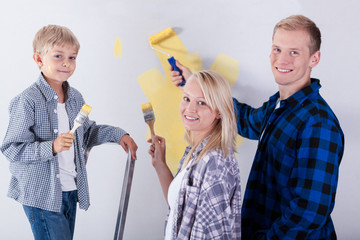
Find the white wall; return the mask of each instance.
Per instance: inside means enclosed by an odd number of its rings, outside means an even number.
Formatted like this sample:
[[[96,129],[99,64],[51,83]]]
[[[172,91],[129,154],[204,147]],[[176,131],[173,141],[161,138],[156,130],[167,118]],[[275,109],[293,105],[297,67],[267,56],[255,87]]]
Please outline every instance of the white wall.
[[[81,90],[87,102],[92,103],[91,118],[98,122],[120,126],[130,132],[139,147],[125,231],[124,239],[161,239],[166,207],[157,178],[147,153],[148,145],[145,141],[146,125],[139,105],[148,101],[136,80],[140,74],[151,68],[162,68],[156,56],[149,48],[147,38],[167,27],[176,27],[182,31],[177,34],[190,52],[198,52],[203,61],[204,68],[208,68],[219,53],[225,54],[240,61],[240,73],[232,94],[242,101],[258,106],[277,90],[270,70],[269,59],[272,29],[277,21],[292,14],[302,13],[314,20],[322,31],[323,39],[321,63],[313,70],[313,76],[321,79],[322,87],[321,92],[339,118],[346,137],[345,153],[340,169],[340,176],[333,218],[339,239],[358,239],[360,235],[359,221],[360,209],[359,175],[360,165],[358,158],[360,127],[356,124],[360,117],[360,29],[359,2],[355,0],[338,1],[332,0],[253,0],[249,1],[211,0],[184,0],[180,1],[158,0],[105,1],[95,0],[69,0],[57,1],[47,0],[19,1],[2,2],[0,8],[1,50],[0,139],[4,137],[8,123],[8,106],[9,100],[38,78],[38,70],[32,59],[32,42],[35,32],[41,27],[48,24],[67,25],[77,36],[81,43],[77,69],[69,83]],[[92,205],[88,211],[78,211],[75,239],[112,239],[113,235],[121,190],[125,156],[121,148],[115,145],[104,145],[93,149],[88,167]],[[20,204],[6,197],[9,178],[8,161],[0,154],[0,239],[32,239],[31,230]],[[238,148],[243,188],[244,190],[257,142],[247,140]],[[113,49],[116,37],[120,37],[123,45],[123,56],[115,60]]]

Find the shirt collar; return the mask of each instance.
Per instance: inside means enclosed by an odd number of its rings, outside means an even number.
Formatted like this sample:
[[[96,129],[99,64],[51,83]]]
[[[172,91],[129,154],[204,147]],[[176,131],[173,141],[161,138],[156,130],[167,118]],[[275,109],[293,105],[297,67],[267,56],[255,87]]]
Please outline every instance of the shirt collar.
[[[311,78],[311,84],[295,93],[284,101],[287,101],[292,108],[296,107],[299,103],[300,104],[312,94],[319,91],[320,87],[321,89],[320,81],[319,79]]]
[[[38,87],[47,100],[45,101],[51,101],[55,99],[56,99],[57,101],[58,97],[56,93],[47,82],[41,73],[36,83]],[[64,90],[67,92],[67,99],[66,101],[73,98],[74,96],[74,92],[72,88],[70,88],[70,86],[68,82],[67,81],[63,83]]]

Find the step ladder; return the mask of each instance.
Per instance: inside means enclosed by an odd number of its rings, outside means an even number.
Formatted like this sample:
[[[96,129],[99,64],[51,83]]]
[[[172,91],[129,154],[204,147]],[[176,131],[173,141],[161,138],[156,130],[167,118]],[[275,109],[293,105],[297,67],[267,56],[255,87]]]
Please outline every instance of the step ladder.
[[[131,187],[134,169],[135,164],[135,160],[131,160],[131,152],[129,151],[125,170],[123,183],[120,201],[118,212],[116,227],[115,231],[114,240],[122,240],[124,231],[126,216],[128,205]]]
[[[119,206],[117,219],[114,237],[114,240],[122,240],[123,238],[125,223],[128,205],[133,175],[135,164],[135,160],[131,160],[131,152],[129,151],[128,153],[123,183]],[[91,148],[87,148],[84,154],[85,158],[85,159],[86,164],[87,162]]]

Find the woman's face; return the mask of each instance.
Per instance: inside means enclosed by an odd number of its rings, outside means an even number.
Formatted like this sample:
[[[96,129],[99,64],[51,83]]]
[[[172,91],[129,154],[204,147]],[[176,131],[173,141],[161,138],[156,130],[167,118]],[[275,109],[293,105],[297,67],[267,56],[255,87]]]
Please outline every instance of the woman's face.
[[[219,118],[219,114],[211,109],[208,105],[205,99],[202,91],[200,86],[192,76],[187,82],[183,90],[183,96],[182,100],[180,104],[180,112],[183,125],[185,129],[191,131],[194,138],[195,144],[204,137],[208,135],[211,131]]]

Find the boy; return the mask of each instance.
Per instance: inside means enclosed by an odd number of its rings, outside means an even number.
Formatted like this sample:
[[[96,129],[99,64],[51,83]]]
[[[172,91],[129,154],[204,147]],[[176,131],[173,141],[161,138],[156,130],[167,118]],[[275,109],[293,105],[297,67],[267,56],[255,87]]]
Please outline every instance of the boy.
[[[76,130],[74,135],[69,132],[73,125],[74,120],[85,102],[80,92],[69,86],[68,80],[76,68],[76,59],[80,45],[73,33],[66,27],[54,25],[48,25],[38,31],[33,42],[33,58],[41,72],[37,81],[12,100],[9,107],[10,119],[8,129],[1,150],[10,162],[11,179],[9,188],[8,196],[21,203],[29,220],[35,239],[58,239],[65,240],[73,238],[76,212],[76,201],[81,209],[87,210],[90,204],[84,153],[86,149],[107,142],[119,142],[126,152],[130,148],[132,159],[136,159],[137,145],[133,140],[123,129],[105,125],[98,125],[94,122],[86,119],[83,125]]]
[[[330,215],[335,205],[335,198],[338,179],[339,167],[344,151],[344,135],[337,118],[326,102],[319,93],[320,81],[310,77],[312,68],[316,67],[320,60],[321,33],[313,21],[301,15],[294,15],[280,21],[274,28],[272,50],[270,56],[271,66],[275,80],[280,90],[259,108],[253,108],[234,99],[234,106],[237,119],[238,133],[244,137],[258,140],[259,144],[248,180],[242,208],[242,239],[336,239],[335,229]],[[181,82],[178,71],[172,71],[172,81],[177,85]],[[185,78],[189,75],[190,70],[177,63]]]

